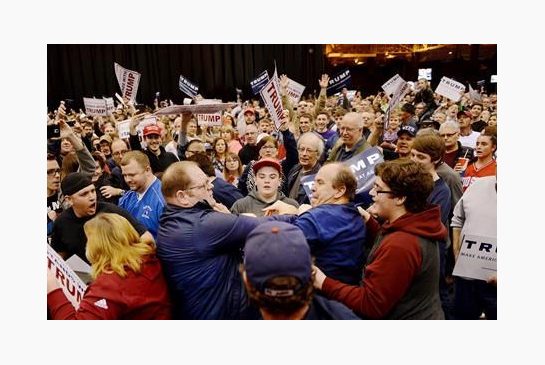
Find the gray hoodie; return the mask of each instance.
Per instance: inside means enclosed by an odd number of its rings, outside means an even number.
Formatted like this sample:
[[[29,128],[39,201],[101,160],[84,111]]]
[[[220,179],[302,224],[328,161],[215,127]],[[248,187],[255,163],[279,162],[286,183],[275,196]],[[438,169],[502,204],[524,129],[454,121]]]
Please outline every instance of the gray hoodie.
[[[231,208],[231,212],[236,214],[245,213],[252,213],[259,217],[264,215],[263,209],[271,205],[276,201],[269,203],[265,202],[259,198],[256,190],[254,189],[245,197],[236,201]],[[279,191],[277,196],[277,200],[281,200],[283,202],[294,206],[299,208],[299,204],[293,199],[286,197],[283,192]]]

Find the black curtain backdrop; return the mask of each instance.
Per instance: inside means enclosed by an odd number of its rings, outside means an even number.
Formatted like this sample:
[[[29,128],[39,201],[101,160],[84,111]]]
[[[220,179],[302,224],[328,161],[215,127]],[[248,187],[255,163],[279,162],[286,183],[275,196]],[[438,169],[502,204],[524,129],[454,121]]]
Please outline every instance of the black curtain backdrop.
[[[73,99],[75,108],[83,108],[83,97],[113,97],[116,92],[121,94],[114,70],[114,61],[124,67],[142,73],[136,101],[152,106],[156,91],[161,92],[161,100],[170,99],[176,104],[181,104],[186,95],[179,90],[178,83],[180,74],[199,85],[199,92],[206,98],[217,98],[227,102],[236,100],[236,88],[243,90],[243,100],[253,97],[249,82],[266,69],[272,76],[275,60],[279,74],[285,73],[294,80],[306,86],[304,96],[319,93],[318,79],[324,71],[332,77],[348,68],[352,76],[352,89],[360,90],[364,96],[381,91],[381,85],[397,73],[407,81],[416,81],[419,68],[432,68],[432,86],[434,90],[443,75],[466,84],[470,82],[475,89],[478,80],[485,80],[488,92],[496,92],[496,84],[490,84],[490,76],[497,74],[496,55],[486,59],[479,59],[479,45],[471,45],[471,56],[468,60],[456,55],[448,60],[426,61],[423,55],[416,54],[411,57],[386,61],[370,58],[363,66],[354,64],[333,66],[324,59],[324,45],[227,44],[136,45],[48,45],[47,60],[47,101],[49,110],[56,108],[60,100]]]
[[[319,91],[318,81],[319,75],[325,71],[325,62],[322,45],[227,44],[133,45],[118,45],[114,44],[98,45],[87,44],[79,45],[64,45],[49,44],[47,51],[47,102],[49,111],[56,108],[60,100],[73,99],[75,108],[83,108],[83,97],[112,97],[116,92],[121,94],[114,70],[114,61],[124,67],[141,73],[140,83],[136,99],[138,103],[153,105],[155,93],[159,91],[162,99],[170,99],[176,104],[181,104],[185,95],[177,88],[180,74],[199,85],[199,91],[204,98],[217,98],[226,101],[236,100],[236,88],[243,90],[243,100],[252,97],[249,82],[266,68],[272,77],[275,60],[279,74],[285,73],[294,80],[306,86],[305,94]]]

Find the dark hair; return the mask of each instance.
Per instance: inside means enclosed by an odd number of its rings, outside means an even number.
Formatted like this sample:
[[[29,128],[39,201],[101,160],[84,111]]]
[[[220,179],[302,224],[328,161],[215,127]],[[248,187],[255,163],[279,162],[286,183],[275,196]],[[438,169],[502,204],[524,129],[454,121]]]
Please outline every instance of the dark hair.
[[[104,171],[106,163],[106,162],[101,153],[97,151],[96,151],[91,154],[94,160],[98,162],[100,167]]]
[[[237,153],[229,152],[226,155],[223,173],[225,181],[231,182],[235,179],[234,178],[228,170],[226,164],[227,164],[227,160],[230,159],[237,160],[239,165],[237,170],[238,174],[237,177],[240,177],[242,174],[242,167],[243,165],[240,158]]]
[[[496,143],[497,135],[497,126],[495,125],[491,125],[493,126],[488,126],[484,128],[481,134],[489,136],[494,138],[494,143]]]
[[[312,297],[314,291],[313,286],[313,280],[303,284],[296,278],[292,276],[277,276],[268,280],[266,284],[267,288],[280,290],[295,289],[294,294],[286,297],[272,297],[268,296],[254,288],[249,280],[246,281],[246,287],[250,300],[255,303],[258,307],[262,308],[271,313],[278,314],[290,315],[296,312],[309,303]]]
[[[497,150],[497,126],[493,125],[494,126],[489,126],[485,127],[481,133],[482,136],[488,136],[491,140],[492,143]]]
[[[420,212],[424,210],[428,204],[427,200],[434,187],[434,182],[431,174],[426,171],[423,166],[413,161],[405,159],[396,159],[398,160],[387,161],[376,166],[375,169],[375,175],[380,177],[393,193],[397,197],[406,197],[404,204],[407,211],[414,213]]]
[[[338,107],[334,110],[334,114],[333,112],[335,118],[338,117],[343,117],[347,112],[344,108],[340,107]]]
[[[330,117],[330,113],[325,110],[322,110],[316,114],[316,117],[320,115],[321,114],[326,115],[327,120],[329,121],[331,116]]]
[[[402,104],[401,111],[409,113],[413,115],[415,114],[415,109],[414,105],[413,105],[409,103]]]
[[[437,167],[442,161],[445,151],[445,146],[444,139],[434,134],[423,134],[417,136],[413,141],[412,148],[419,152],[427,154],[431,157],[432,163]]]
[[[199,167],[207,176],[211,177],[215,176],[215,172],[214,167],[210,159],[206,154],[199,153],[195,154],[186,159],[188,161],[196,162]]]

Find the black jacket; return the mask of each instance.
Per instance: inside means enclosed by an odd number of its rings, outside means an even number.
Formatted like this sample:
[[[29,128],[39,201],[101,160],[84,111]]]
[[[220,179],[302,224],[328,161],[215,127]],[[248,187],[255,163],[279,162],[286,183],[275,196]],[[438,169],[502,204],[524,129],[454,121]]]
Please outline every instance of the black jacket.
[[[129,139],[131,148],[133,150],[139,150],[145,153],[148,157],[150,161],[150,165],[153,173],[155,174],[164,172],[169,165],[173,163],[178,161],[178,158],[173,154],[165,150],[164,147],[160,146],[160,153],[158,157],[152,152],[146,149],[142,150],[139,139],[137,135],[130,135]]]
[[[290,170],[288,174],[282,189],[285,195],[289,197],[290,192],[302,168],[301,164],[297,164]],[[297,196],[293,198],[300,204],[310,204],[310,201],[304,189],[302,184],[299,184],[299,187]],[[311,175],[316,174],[321,167],[321,163],[316,163],[314,167],[305,175]]]

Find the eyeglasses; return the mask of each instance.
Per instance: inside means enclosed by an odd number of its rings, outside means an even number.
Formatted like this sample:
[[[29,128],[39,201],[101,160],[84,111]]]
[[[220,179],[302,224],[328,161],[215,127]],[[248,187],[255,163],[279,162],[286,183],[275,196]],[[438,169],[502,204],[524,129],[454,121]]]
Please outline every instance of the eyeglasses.
[[[210,184],[210,183],[207,179],[207,181],[200,185],[195,185],[197,186],[190,187],[184,190],[185,191],[196,189],[206,189]]]
[[[356,131],[360,129],[357,128],[356,128],[343,127],[339,128],[339,130],[342,134],[345,131],[351,133]]]
[[[300,147],[296,150],[298,150],[298,152],[303,153],[316,153],[317,151],[318,150],[308,148],[304,148]]]
[[[440,137],[444,138],[447,137],[449,138],[453,136],[459,132],[454,132],[452,133],[444,133],[440,134],[439,133]]]
[[[123,151],[118,151],[111,153],[115,156],[119,156],[123,155],[129,151],[127,150],[121,150]]]
[[[379,188],[381,187],[376,184],[374,184],[372,188],[372,190],[374,190],[376,194],[381,194],[379,193],[387,194],[385,193],[394,194],[394,192],[393,191],[379,190],[377,189],[381,189]]]
[[[49,176],[53,176],[58,173],[59,175],[61,171],[62,170],[58,168],[56,169],[48,169],[47,171],[47,175]]]

